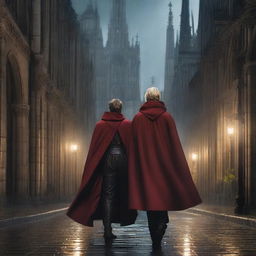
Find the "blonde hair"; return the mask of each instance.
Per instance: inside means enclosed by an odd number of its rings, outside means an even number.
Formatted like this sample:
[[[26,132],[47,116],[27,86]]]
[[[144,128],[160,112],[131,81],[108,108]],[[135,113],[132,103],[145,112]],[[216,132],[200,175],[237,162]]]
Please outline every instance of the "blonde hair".
[[[151,87],[147,89],[144,98],[145,96],[145,101],[151,101],[149,100],[159,101],[161,96],[160,97],[160,92],[158,88],[155,87]]]

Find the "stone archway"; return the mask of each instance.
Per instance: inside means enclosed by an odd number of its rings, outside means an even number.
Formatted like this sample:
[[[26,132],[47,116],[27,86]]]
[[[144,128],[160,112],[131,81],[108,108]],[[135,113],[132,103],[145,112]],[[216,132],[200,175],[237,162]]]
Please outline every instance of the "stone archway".
[[[9,198],[15,198],[15,199],[27,197],[28,193],[28,182],[29,178],[28,173],[28,119],[29,107],[25,103],[22,87],[21,75],[18,63],[14,55],[9,53],[7,57],[6,66],[6,196]]]

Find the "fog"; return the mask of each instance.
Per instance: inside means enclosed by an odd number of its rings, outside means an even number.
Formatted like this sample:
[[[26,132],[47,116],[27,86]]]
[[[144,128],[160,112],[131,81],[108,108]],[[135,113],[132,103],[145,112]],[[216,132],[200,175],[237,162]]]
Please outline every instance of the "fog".
[[[169,4],[170,0],[127,0],[127,21],[129,28],[129,32],[130,40],[138,34],[141,47],[141,91],[143,95],[145,89],[151,84],[152,77],[154,77],[155,83],[156,86],[163,90],[164,86],[164,71],[165,57],[166,35],[166,30],[168,22]],[[97,3],[101,19],[101,24],[104,40],[105,43],[107,39],[107,33],[112,1],[110,0],[98,0]],[[174,27],[175,31],[178,31],[180,26],[180,17],[182,0],[172,0],[174,20]],[[84,11],[87,5],[90,0],[72,0],[74,8],[79,15]],[[190,0],[190,7],[193,12],[195,20],[195,26],[197,26],[199,7],[199,0]]]

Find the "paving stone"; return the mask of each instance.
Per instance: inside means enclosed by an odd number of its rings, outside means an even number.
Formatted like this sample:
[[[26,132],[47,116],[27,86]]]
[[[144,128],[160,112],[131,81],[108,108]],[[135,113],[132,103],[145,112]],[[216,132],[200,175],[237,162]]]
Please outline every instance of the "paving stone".
[[[0,256],[17,255],[70,255],[74,256],[89,255],[96,256],[107,255],[118,255],[116,256],[128,255],[135,256],[146,255],[197,256],[256,256],[256,229],[248,226],[230,222],[209,216],[192,213],[185,211],[169,213],[170,221],[162,245],[162,252],[152,253],[151,241],[147,225],[146,215],[141,212],[135,224],[127,227],[121,227],[118,225],[113,225],[113,231],[117,236],[111,246],[106,247],[103,237],[103,227],[101,221],[97,221],[94,228],[85,227],[73,221],[62,213],[32,223],[22,224],[11,227],[2,228],[0,234]]]

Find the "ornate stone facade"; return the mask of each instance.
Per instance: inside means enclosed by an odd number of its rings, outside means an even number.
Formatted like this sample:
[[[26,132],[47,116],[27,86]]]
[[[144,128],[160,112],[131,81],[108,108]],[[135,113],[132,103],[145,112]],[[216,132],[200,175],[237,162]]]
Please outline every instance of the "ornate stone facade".
[[[71,4],[69,0],[57,0],[53,1],[47,0],[13,0],[9,1],[0,0],[0,7],[0,143],[0,200],[5,201],[11,199],[64,199],[74,194],[77,190],[83,169],[89,136],[87,132],[91,124],[91,118],[94,114],[92,109],[88,109],[94,100],[90,94],[92,83],[92,67],[90,62],[87,44]]]
[[[246,1],[236,0],[228,1],[213,0],[200,2],[200,14],[197,38],[197,44],[200,55],[200,62],[195,55],[194,62],[199,64],[189,69],[189,62],[185,62],[180,66],[177,62],[172,86],[170,110],[178,121],[178,128],[181,134],[183,143],[193,174],[196,183],[205,202],[220,203],[233,205],[237,204],[236,212],[245,212],[249,209],[256,207],[256,164],[255,157],[256,142],[254,134],[256,126],[255,99],[256,68],[255,64],[256,40],[256,8],[255,1]],[[181,76],[185,77],[186,83],[182,82]],[[188,72],[183,71],[187,65]],[[179,52],[179,56],[183,53]]]
[[[106,45],[104,47],[100,23],[100,19],[97,8],[90,3],[85,11],[79,18],[89,43],[89,47],[94,69],[94,89],[96,112],[96,121],[101,117],[103,112],[108,110],[107,104],[110,99],[115,98],[120,98],[124,103],[124,107],[123,111],[127,118],[132,118],[138,110],[141,101],[140,98],[140,46],[137,38],[135,42],[129,43],[128,27],[126,19],[126,0],[113,0],[112,9],[108,33],[108,39]]]

